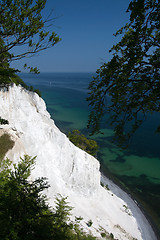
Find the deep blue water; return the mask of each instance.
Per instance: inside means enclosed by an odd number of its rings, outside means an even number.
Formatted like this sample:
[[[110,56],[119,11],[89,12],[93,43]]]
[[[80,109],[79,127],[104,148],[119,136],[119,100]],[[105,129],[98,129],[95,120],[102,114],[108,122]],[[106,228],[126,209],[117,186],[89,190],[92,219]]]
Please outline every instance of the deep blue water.
[[[99,143],[99,152],[98,157],[102,165],[104,170],[118,179],[121,183],[126,185],[132,193],[138,196],[142,201],[146,202],[153,212],[155,211],[155,204],[157,205],[160,201],[160,134],[155,134],[156,127],[160,122],[160,113],[156,113],[151,115],[137,131],[128,149],[124,151],[111,142],[111,138],[113,135],[113,131],[108,125],[104,130],[104,135],[97,135],[93,137]],[[43,98],[47,104],[47,108],[56,124],[62,131],[66,133],[71,130],[78,129],[85,133],[87,133],[88,108],[86,100],[87,94],[87,88],[90,81],[91,81],[94,74],[90,73],[41,73],[40,75],[26,74],[20,74],[20,77],[29,85],[31,85],[40,90]],[[156,214],[160,217],[160,205],[156,209]]]

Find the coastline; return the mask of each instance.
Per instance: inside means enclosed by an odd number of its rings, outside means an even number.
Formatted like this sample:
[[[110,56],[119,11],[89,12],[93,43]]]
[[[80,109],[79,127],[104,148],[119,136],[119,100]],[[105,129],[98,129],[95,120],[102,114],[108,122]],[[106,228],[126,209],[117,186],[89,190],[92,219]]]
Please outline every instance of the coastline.
[[[1,107],[2,116],[11,123],[7,126],[8,130],[15,142],[14,148],[6,154],[15,164],[18,160],[19,156],[27,152],[31,156],[37,156],[36,165],[31,177],[33,179],[43,176],[46,177],[51,187],[47,192],[47,196],[50,202],[51,206],[54,206],[55,197],[58,193],[65,196],[69,196],[69,202],[74,208],[74,216],[83,216],[83,223],[88,232],[92,231],[97,237],[101,237],[101,232],[103,229],[109,234],[113,232],[115,237],[122,240],[135,239],[142,239],[136,220],[131,214],[125,211],[124,207],[126,203],[115,195],[100,186],[100,179],[99,162],[91,156],[73,145],[66,136],[56,126],[46,109],[45,102],[35,94],[30,93],[19,86],[10,87],[9,93],[2,92],[1,97],[2,102]],[[91,219],[93,219],[93,224],[92,229],[86,224]],[[8,112],[8,106],[12,109],[11,112]],[[100,225],[102,229],[99,229]]]
[[[143,206],[139,206],[139,202],[138,205],[139,209],[140,207],[141,213],[143,213],[145,217],[148,221],[152,227],[153,232],[154,230],[154,224],[155,226],[155,233],[157,232],[156,230],[156,226],[150,217],[151,216],[146,216],[148,215],[146,210],[143,209]],[[114,179],[112,180],[112,176],[109,176],[109,180],[110,178],[112,183],[113,180],[113,183],[115,183],[115,185],[120,187],[120,191],[121,190],[128,194],[133,201],[134,197],[133,194],[131,197],[131,193],[124,188],[126,187],[121,186],[121,184],[115,180]],[[106,174],[106,175],[108,179],[108,174]],[[152,240],[152,238],[148,239],[151,240]],[[156,235],[159,236],[159,234]],[[157,239],[159,239],[158,236]],[[114,191],[113,189],[112,191]]]
[[[116,184],[110,179],[105,176],[101,170],[101,182],[105,185],[107,185],[112,192],[127,203],[128,206],[131,210],[133,215],[136,219],[140,230],[142,235],[142,238],[145,240],[157,240],[159,239],[150,222],[143,211],[135,200],[133,200],[131,196]]]

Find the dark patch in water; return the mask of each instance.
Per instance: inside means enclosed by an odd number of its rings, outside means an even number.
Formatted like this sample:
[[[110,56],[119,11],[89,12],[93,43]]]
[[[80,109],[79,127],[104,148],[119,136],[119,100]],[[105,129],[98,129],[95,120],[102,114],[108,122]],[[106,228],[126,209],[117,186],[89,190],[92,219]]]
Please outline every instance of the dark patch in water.
[[[47,111],[50,113],[52,117],[53,120],[54,118],[53,117],[55,116],[52,116],[53,115],[56,113],[60,112],[59,111],[54,109],[50,107],[47,107]]]
[[[66,121],[54,120],[56,125],[56,127],[57,125],[59,129],[63,132],[67,134],[68,132],[69,130],[70,132],[71,126],[73,123],[73,122]]]
[[[108,160],[111,162],[123,163],[127,161],[121,156],[119,155],[113,160]]]

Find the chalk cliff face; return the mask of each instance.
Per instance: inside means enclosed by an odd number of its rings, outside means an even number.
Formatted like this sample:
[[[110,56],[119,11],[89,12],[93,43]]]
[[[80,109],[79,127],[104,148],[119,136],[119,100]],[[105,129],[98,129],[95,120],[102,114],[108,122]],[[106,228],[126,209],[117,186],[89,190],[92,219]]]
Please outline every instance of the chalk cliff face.
[[[81,216],[85,219],[82,222],[83,226],[86,231],[90,231],[95,235],[100,237],[100,235],[97,231],[99,227],[103,228],[108,232],[114,234],[115,238],[122,239],[122,240],[135,238],[139,240],[142,239],[141,234],[136,221],[129,209],[125,207],[126,203],[111,192],[101,187],[100,182],[99,162],[95,158],[73,145],[66,136],[55,125],[49,114],[46,110],[45,102],[35,93],[29,92],[20,86],[16,86],[14,85],[7,90],[2,88],[0,91],[0,116],[9,121],[9,125],[1,125],[0,132],[8,132],[15,143],[13,149],[8,152],[6,156],[10,158],[13,162],[17,162],[20,156],[27,154],[31,156],[37,156],[35,169],[33,171],[31,176],[33,179],[37,177],[47,177],[49,183],[51,187],[47,190],[47,195],[49,199],[49,203],[54,206],[55,195],[59,193],[64,196],[68,196],[68,201],[74,208],[72,212],[74,216]],[[93,226],[89,228],[86,224],[91,218],[93,222]]]

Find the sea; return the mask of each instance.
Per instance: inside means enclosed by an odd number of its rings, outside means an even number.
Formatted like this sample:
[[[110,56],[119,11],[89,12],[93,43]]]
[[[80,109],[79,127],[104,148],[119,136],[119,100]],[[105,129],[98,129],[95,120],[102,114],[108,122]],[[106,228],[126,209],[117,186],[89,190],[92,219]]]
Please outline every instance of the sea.
[[[128,192],[132,197],[136,199],[144,210],[160,230],[160,133],[156,133],[156,128],[160,123],[160,113],[153,113],[147,116],[145,121],[135,134],[127,149],[122,149],[115,144],[112,140],[114,132],[110,125],[107,122],[102,129],[103,133],[90,137],[87,129],[87,125],[89,112],[88,104],[86,100],[88,93],[88,85],[95,73],[41,73],[37,75],[26,73],[19,73],[19,75],[27,85],[31,85],[41,91],[42,97],[45,101],[49,112],[52,118],[59,129],[66,134],[70,131],[77,129],[90,138],[96,140],[99,146],[97,157],[101,165],[101,171]]]

